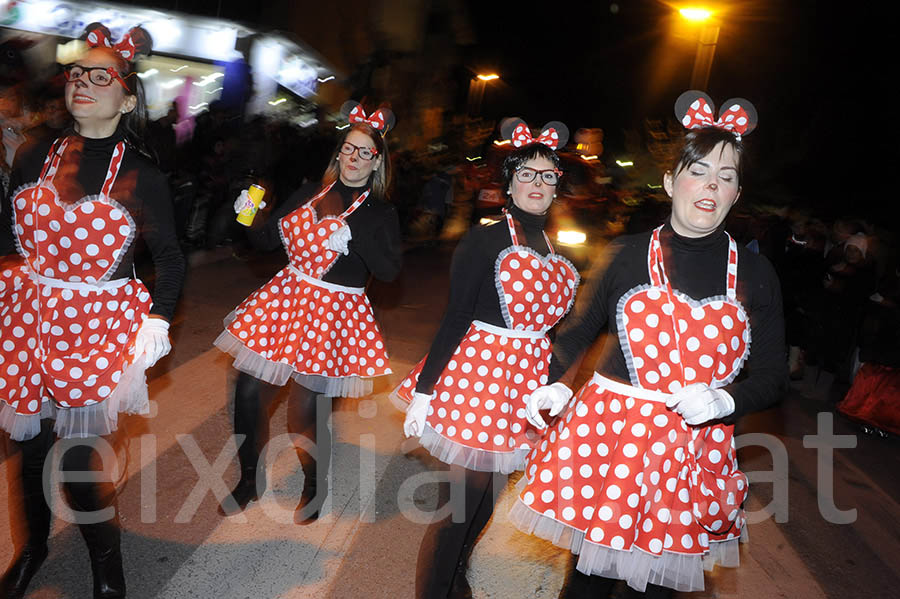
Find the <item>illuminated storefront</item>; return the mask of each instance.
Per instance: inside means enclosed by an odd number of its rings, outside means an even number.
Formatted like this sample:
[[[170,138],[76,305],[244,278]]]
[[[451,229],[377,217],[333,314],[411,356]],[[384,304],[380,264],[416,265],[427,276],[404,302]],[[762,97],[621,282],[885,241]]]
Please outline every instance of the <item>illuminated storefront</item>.
[[[219,98],[226,102],[248,102],[249,111],[256,113],[277,110],[283,104],[295,100],[278,91],[284,89],[308,102],[315,94],[320,82],[333,78],[333,71],[312,50],[282,36],[260,33],[235,22],[118,5],[104,2],[45,0],[0,0],[0,27],[26,32],[56,37],[59,42],[56,58],[63,63],[70,58],[74,47],[69,42],[81,36],[86,26],[93,22],[101,22],[109,28],[116,39],[138,23],[149,32],[154,40],[153,56],[139,61],[138,70],[146,89],[152,118],[157,117],[166,112],[173,101],[180,98],[185,112],[198,114]],[[246,90],[248,66],[253,71],[253,90]]]

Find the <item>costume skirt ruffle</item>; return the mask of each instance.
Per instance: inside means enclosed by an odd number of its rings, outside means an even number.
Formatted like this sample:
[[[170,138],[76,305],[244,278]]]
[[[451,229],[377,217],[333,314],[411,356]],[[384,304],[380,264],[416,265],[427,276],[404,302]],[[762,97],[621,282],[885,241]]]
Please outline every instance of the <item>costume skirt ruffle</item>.
[[[142,414],[150,411],[143,362],[133,363],[134,342],[139,326],[148,315],[151,304],[150,296],[141,281],[129,279],[96,284],[69,282],[41,277],[32,273],[19,257],[9,257],[0,264],[0,417],[0,426],[15,440],[28,440],[39,432],[41,418],[56,418],[55,431],[60,438],[106,435],[116,430],[119,412]]]
[[[526,457],[540,433],[526,421],[525,414],[526,400],[532,391],[546,383],[551,353],[551,344],[545,333],[501,328],[478,321],[474,321],[434,386],[435,397],[431,402],[421,443],[431,454],[441,461],[474,470],[507,473],[522,469]],[[392,398],[407,403],[411,400],[426,358],[422,359],[392,394]]]
[[[703,572],[717,563],[728,566],[739,565],[738,544],[745,520],[740,506],[748,491],[746,477],[737,470],[731,428],[723,425],[688,427],[680,416],[665,407],[665,394],[618,383],[596,374],[570,402],[567,412],[548,430],[528,458],[525,477],[520,482],[519,496],[510,514],[511,521],[524,532],[544,538],[579,555],[577,567],[583,573],[625,580],[632,587],[643,592],[648,582],[682,591],[703,590]]]
[[[330,396],[359,397],[371,393],[373,377],[390,374],[389,360],[382,336],[363,288],[352,288],[313,279],[288,266],[278,273],[265,285],[253,293],[225,318],[226,329],[215,341],[216,347],[234,356],[234,368],[274,385],[283,386],[289,378],[314,391]]]

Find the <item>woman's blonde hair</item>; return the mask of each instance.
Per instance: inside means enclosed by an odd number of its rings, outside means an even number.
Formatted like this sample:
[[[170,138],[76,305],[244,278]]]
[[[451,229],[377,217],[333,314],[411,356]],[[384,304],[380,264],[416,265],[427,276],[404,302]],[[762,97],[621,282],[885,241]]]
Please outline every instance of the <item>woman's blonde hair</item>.
[[[389,151],[385,140],[377,130],[365,123],[356,123],[346,129],[337,144],[330,159],[329,164],[323,176],[322,183],[323,187],[337,181],[340,175],[338,157],[342,146],[351,132],[357,131],[366,135],[372,139],[378,156],[382,159],[381,167],[372,172],[369,179],[370,196],[381,201],[386,198],[391,179],[391,168]]]

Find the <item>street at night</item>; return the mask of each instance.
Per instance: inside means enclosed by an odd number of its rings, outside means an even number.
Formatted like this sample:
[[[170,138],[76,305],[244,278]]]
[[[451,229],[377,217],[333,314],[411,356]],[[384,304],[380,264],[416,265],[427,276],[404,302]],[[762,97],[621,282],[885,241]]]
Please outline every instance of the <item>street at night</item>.
[[[393,375],[365,400],[335,400],[333,425],[336,435],[329,513],[312,526],[296,527],[290,518],[303,480],[295,455],[287,450],[274,460],[270,491],[241,517],[223,518],[216,513],[217,500],[209,488],[227,490],[238,474],[232,459],[215,461],[221,455],[233,456],[228,402],[233,374],[228,356],[211,347],[225,313],[281,267],[284,254],[274,253],[240,263],[224,251],[194,254],[191,272],[173,328],[173,353],[150,372],[154,416],[122,418],[130,440],[118,457],[124,471],[119,504],[124,529],[123,546],[131,596],[142,598],[216,597],[223,599],[251,597],[412,597],[417,550],[427,527],[404,516],[411,506],[428,513],[435,508],[435,484],[416,487],[413,477],[443,467],[402,434],[402,417],[386,393],[426,351],[446,301],[450,246],[408,249],[404,274],[395,285],[373,284],[370,292],[392,356]],[[897,442],[867,435],[840,417],[834,417],[834,432],[856,447],[834,450],[834,505],[841,510],[855,510],[855,518],[848,524],[830,524],[820,515],[817,499],[817,451],[804,446],[804,436],[816,434],[818,414],[831,416],[831,410],[793,389],[779,406],[742,421],[741,433],[768,433],[782,442],[787,458],[786,478],[777,481],[785,502],[775,517],[771,482],[772,458],[768,450],[750,446],[740,451],[740,463],[753,482],[746,509],[753,514],[739,569],[720,568],[707,577],[707,590],[682,597],[896,597],[900,482],[897,478]],[[569,553],[518,531],[505,520],[514,492],[511,481],[499,499],[494,518],[476,547],[468,576],[478,598],[556,597],[568,571]],[[91,582],[77,572],[86,565],[75,527],[58,519],[54,526],[50,557],[33,583],[35,598],[89,596]],[[272,438],[285,433],[285,406],[282,400],[270,423]],[[12,546],[6,545],[0,559],[10,560]],[[590,356],[577,377],[588,377]]]
[[[890,173],[892,105],[883,58],[893,37],[881,6],[837,7],[785,0],[504,3],[470,0],[345,0],[341,3],[221,0],[0,0],[0,599],[690,599],[900,599],[900,255]]]

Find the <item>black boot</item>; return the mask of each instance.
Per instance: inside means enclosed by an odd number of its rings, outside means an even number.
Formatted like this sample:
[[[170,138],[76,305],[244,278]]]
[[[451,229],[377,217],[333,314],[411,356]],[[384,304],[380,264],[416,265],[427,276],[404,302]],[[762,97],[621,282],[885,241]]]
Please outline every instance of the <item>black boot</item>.
[[[23,597],[31,580],[47,557],[48,553],[48,547],[46,543],[37,546],[27,545],[23,548],[18,557],[10,566],[0,581],[0,598],[5,599],[19,599]]]
[[[49,537],[51,521],[51,512],[43,491],[43,483],[42,479],[44,462],[52,447],[54,440],[51,421],[44,419],[41,423],[41,430],[36,437],[30,440],[17,443],[21,453],[21,473],[22,505],[26,535],[24,546],[17,557],[0,579],[0,599],[17,599],[23,597],[30,582],[48,555],[47,541]]]
[[[304,473],[304,484],[301,494],[300,501],[294,513],[294,522],[299,525],[307,525],[315,522],[318,518],[328,492],[328,479],[327,475],[322,478],[322,484],[320,488],[317,472],[317,461],[310,459],[301,462]]]
[[[87,546],[91,563],[94,599],[118,599],[126,597],[126,589],[121,550],[121,533],[119,525],[115,486],[112,482],[98,478],[94,481],[76,482],[66,482],[64,486],[70,507],[75,513],[76,521]],[[62,468],[65,472],[92,472],[99,477],[101,471],[99,459],[90,443],[86,441],[82,443],[75,443],[70,447],[63,447]],[[93,522],[101,510],[111,510],[111,517],[105,521]]]
[[[123,568],[121,549],[121,531],[115,519],[100,523],[78,525],[88,547],[91,563],[93,582],[93,599],[117,599],[126,597],[126,587]]]
[[[248,504],[252,501],[258,500],[263,489],[259,489],[257,485],[257,474],[255,469],[242,469],[241,477],[237,484],[229,496],[224,499],[218,508],[218,513],[223,516],[230,516],[242,513]]]
[[[288,406],[288,428],[292,434],[305,436],[314,446],[304,448],[298,447],[298,457],[304,472],[304,484],[300,500],[294,514],[294,523],[301,525],[310,524],[318,519],[328,493],[328,475],[330,463],[332,440],[328,423],[331,412],[331,399],[314,393],[302,387],[294,385]],[[322,477],[317,476],[322,472]]]
[[[219,515],[230,516],[243,512],[249,502],[258,500],[265,490],[265,484],[257,484],[257,467],[259,460],[259,441],[261,430],[264,426],[265,420],[262,413],[260,395],[262,384],[259,380],[245,373],[240,373],[235,385],[234,406],[234,431],[239,440],[243,435],[243,439],[238,448],[238,456],[241,468],[241,477],[231,494],[223,500],[218,509]]]

